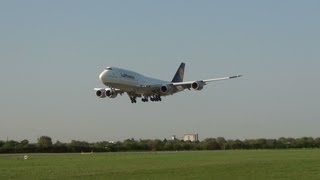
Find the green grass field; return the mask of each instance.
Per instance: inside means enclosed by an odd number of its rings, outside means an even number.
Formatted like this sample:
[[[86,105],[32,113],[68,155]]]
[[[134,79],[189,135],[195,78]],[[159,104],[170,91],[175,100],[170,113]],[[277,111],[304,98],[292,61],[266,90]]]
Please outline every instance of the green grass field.
[[[29,154],[29,160],[23,160],[23,154],[5,155],[0,155],[0,179],[100,179],[309,179],[320,179],[320,150],[238,150],[233,151],[210,151],[188,152],[155,152],[133,153],[105,153],[83,154]]]

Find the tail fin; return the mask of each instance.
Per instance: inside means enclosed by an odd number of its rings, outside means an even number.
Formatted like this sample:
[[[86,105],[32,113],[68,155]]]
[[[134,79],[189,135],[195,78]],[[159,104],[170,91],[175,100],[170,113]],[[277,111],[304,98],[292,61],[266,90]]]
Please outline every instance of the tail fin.
[[[174,77],[171,82],[183,82],[184,72],[185,67],[185,63],[181,63],[181,64],[176,73]]]

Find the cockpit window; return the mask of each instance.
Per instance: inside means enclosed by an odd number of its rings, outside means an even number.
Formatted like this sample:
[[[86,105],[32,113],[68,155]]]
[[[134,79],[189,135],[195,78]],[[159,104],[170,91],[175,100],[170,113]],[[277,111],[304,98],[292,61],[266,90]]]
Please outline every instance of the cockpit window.
[[[111,67],[107,67],[106,70],[112,70],[112,68]]]

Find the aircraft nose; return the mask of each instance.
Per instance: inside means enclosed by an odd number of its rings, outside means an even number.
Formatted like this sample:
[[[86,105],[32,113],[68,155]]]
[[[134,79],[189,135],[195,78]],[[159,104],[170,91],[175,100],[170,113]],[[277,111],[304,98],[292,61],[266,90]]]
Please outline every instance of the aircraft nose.
[[[103,82],[107,81],[106,80],[106,72],[108,71],[104,71],[99,75],[99,79]]]

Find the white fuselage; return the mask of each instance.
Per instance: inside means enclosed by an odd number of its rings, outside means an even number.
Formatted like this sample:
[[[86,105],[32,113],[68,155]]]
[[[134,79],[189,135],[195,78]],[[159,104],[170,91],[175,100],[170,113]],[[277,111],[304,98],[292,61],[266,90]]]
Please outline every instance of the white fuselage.
[[[135,72],[123,69],[112,67],[107,67],[99,76],[100,79],[103,84],[111,88],[117,89],[121,89],[122,91],[129,92],[133,92],[136,94],[141,95],[146,94],[150,94],[150,88],[146,88],[155,85],[160,85],[169,83],[169,82],[147,77]]]

